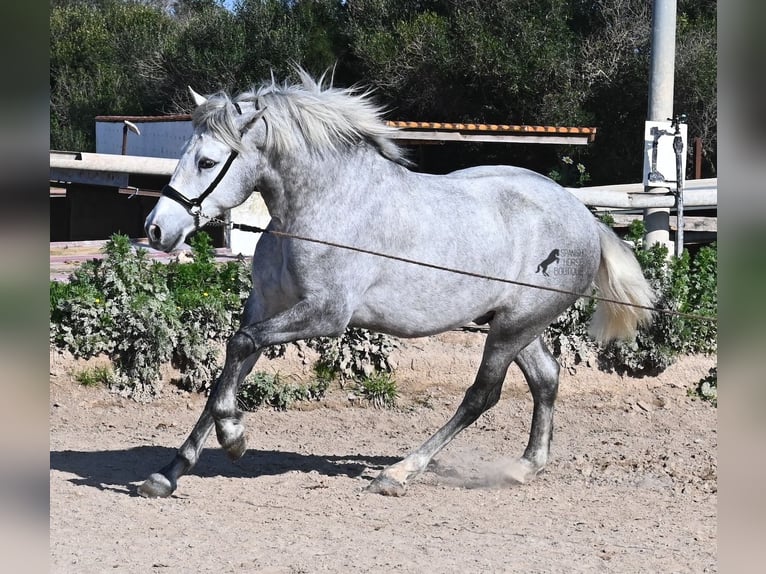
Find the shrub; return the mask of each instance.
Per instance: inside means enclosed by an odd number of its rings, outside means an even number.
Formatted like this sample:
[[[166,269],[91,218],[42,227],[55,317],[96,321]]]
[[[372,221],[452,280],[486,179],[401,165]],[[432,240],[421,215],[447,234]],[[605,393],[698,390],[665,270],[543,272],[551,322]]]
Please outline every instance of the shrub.
[[[588,332],[588,324],[595,309],[595,301],[591,299],[580,298],[544,331],[543,337],[549,348],[559,361],[563,368],[571,368],[580,363],[590,364],[595,359],[597,351],[597,345]]]
[[[717,367],[713,367],[709,370],[708,374],[699,381],[696,386],[688,391],[689,395],[711,403],[712,406],[717,407]]]
[[[387,335],[356,328],[349,328],[339,337],[332,338],[324,337],[307,340],[305,344],[319,353],[318,366],[327,373],[339,377],[343,380],[359,380],[377,373],[392,373],[395,367],[389,360],[390,353],[399,346],[397,340]]]
[[[188,388],[196,388],[191,381],[210,380],[218,358],[210,344],[211,340],[222,340],[232,332],[236,323],[248,274],[241,263],[230,263],[220,268],[213,263],[209,237],[201,232],[192,241],[193,262],[187,264],[173,263],[166,265],[149,261],[144,249],[133,249],[128,237],[116,234],[105,244],[105,259],[86,262],[74,272],[67,283],[52,282],[50,292],[51,343],[58,348],[68,349],[76,356],[85,358],[105,354],[111,358],[116,370],[111,386],[135,398],[150,398],[157,392],[161,366],[171,361],[177,365]]]
[[[394,406],[398,397],[398,391],[395,382],[389,373],[379,373],[374,375],[365,377],[360,380],[357,385],[358,393],[374,407],[379,408],[390,408]]]
[[[105,244],[105,258],[83,263],[70,277],[68,282],[50,282],[50,341],[55,347],[69,350],[77,357],[87,358],[103,354],[110,358],[115,368],[109,386],[137,399],[149,399],[157,392],[161,365],[171,362],[180,371],[179,385],[190,391],[207,391],[220,368],[220,346],[238,328],[241,311],[251,289],[250,270],[242,259],[224,264],[215,264],[210,236],[202,232],[191,238],[192,262],[172,262],[166,265],[149,261],[144,250],[134,249],[128,237],[116,234]],[[295,397],[315,398],[323,395],[333,377],[355,378],[393,370],[387,356],[396,344],[392,338],[357,329],[351,329],[338,339],[320,338],[301,343],[321,354],[316,367],[317,381],[302,390],[276,387],[262,397],[251,389],[243,394],[253,396],[253,404],[265,403],[282,408]],[[265,355],[273,357],[283,354],[286,346],[266,349]],[[266,383],[261,377],[257,384],[265,388]]]
[[[330,381],[319,379],[308,385],[292,383],[283,380],[278,374],[272,375],[261,372],[256,372],[248,376],[241,386],[237,396],[237,403],[240,409],[246,411],[254,411],[257,407],[265,405],[280,410],[286,410],[294,401],[318,400],[324,397]]]
[[[643,239],[645,231],[643,222],[636,220],[631,224],[627,238],[636,246],[635,253],[644,273],[658,297],[654,307],[660,310],[648,327],[640,329],[634,342],[616,341],[611,343],[600,353],[599,360],[602,368],[637,375],[659,373],[673,363],[678,355],[686,353],[714,353],[717,348],[717,323],[662,312],[671,311],[689,314],[715,317],[717,312],[717,272],[716,245],[703,247],[692,260],[688,250],[679,257],[668,258],[667,246],[656,244],[646,246]]]
[[[67,284],[55,284],[51,285],[50,334],[51,342],[58,347],[70,350],[75,356],[88,358],[101,354],[107,354],[117,366],[112,386],[138,398],[150,398],[156,391],[160,366],[169,360],[177,340],[177,320],[172,299],[159,264],[149,262],[144,250],[133,250],[127,236],[116,235],[105,245],[106,258],[85,263],[74,272]]]
[[[111,384],[114,379],[114,374],[110,367],[102,365],[84,369],[76,373],[74,377],[77,382],[86,387],[107,386]]]
[[[238,327],[242,308],[249,294],[251,285],[250,272],[243,260],[218,265],[214,261],[212,243],[207,233],[198,233],[192,240],[192,261],[188,263],[172,262],[167,265],[167,284],[173,295],[180,325],[177,344],[173,353],[172,362],[181,372],[180,385],[187,390],[196,391],[209,389],[218,370],[220,360],[218,347],[231,336]]]

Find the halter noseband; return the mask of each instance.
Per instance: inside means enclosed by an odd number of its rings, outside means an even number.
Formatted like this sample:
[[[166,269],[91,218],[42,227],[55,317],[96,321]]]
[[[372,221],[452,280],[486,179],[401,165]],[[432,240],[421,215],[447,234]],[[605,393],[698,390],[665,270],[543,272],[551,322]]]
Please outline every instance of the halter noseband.
[[[215,189],[221,181],[238,155],[237,150],[232,150],[229,156],[221,169],[215,178],[205,190],[197,197],[190,199],[185,196],[180,192],[169,184],[166,184],[161,191],[161,195],[175,201],[185,208],[195,219],[195,225],[198,229],[202,203]],[[242,112],[238,103],[233,102],[233,104],[240,116]]]

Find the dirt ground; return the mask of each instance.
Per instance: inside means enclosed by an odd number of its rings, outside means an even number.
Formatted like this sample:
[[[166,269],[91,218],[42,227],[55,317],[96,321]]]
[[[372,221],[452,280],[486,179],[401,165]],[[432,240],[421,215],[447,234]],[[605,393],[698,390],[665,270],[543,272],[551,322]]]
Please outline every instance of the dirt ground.
[[[348,390],[334,389],[327,400],[282,412],[265,409],[246,415],[249,451],[238,463],[229,462],[211,438],[193,474],[181,478],[177,492],[168,499],[149,500],[136,496],[136,486],[170,459],[197,419],[205,398],[165,385],[160,399],[144,405],[74,382],[72,375],[82,364],[51,352],[50,423],[50,570],[57,573],[322,572],[695,572],[717,572],[717,411],[708,404],[688,398],[687,391],[715,362],[715,357],[686,357],[657,377],[625,378],[586,367],[562,372],[552,456],[548,468],[529,484],[507,484],[500,479],[504,462],[524,452],[531,415],[531,399],[519,370],[511,367],[500,403],[441,452],[429,470],[411,484],[406,497],[390,498],[364,492],[364,488],[382,468],[407,454],[445,422],[457,406],[479,363],[482,333],[448,333],[437,337],[407,341],[397,353],[399,398],[396,410],[374,409],[349,399]],[[309,376],[307,367],[293,356],[259,363],[257,369],[300,378]]]

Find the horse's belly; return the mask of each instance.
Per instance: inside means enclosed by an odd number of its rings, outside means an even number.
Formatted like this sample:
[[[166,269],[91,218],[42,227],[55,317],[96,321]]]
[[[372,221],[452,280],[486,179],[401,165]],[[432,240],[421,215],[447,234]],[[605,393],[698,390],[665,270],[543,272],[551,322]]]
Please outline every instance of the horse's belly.
[[[432,335],[465,325],[480,317],[490,315],[497,304],[497,298],[495,294],[487,292],[480,294],[472,290],[460,289],[451,290],[419,288],[415,285],[395,289],[387,289],[385,293],[379,292],[368,293],[369,297],[352,314],[351,325],[403,337],[416,337]]]

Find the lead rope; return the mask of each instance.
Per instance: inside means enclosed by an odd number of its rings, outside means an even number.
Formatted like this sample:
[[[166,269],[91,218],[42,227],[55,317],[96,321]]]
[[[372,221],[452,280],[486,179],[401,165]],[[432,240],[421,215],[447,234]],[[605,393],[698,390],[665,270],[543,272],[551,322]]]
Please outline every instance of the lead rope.
[[[227,227],[247,232],[267,234],[285,238],[298,240],[383,258],[436,270],[462,275],[470,277],[509,284],[569,295],[646,310],[676,317],[702,321],[717,322],[716,317],[686,313],[669,309],[662,309],[651,307],[591,294],[586,294],[564,289],[482,274],[424,262],[403,257],[337,243],[259,227],[245,224],[227,222],[218,218],[208,218],[210,225]]]

